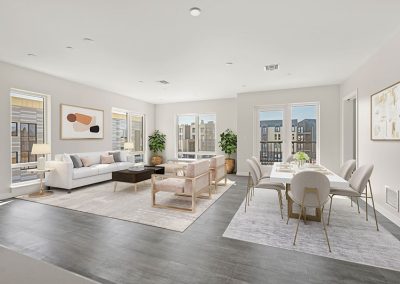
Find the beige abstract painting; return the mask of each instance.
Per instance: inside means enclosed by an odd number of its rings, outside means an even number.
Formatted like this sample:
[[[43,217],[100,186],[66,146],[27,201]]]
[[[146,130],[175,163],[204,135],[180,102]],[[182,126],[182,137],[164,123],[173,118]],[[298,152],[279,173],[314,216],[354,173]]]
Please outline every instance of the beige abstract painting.
[[[400,105],[399,101],[400,97],[400,82],[386,89],[371,96],[371,140],[400,140]]]

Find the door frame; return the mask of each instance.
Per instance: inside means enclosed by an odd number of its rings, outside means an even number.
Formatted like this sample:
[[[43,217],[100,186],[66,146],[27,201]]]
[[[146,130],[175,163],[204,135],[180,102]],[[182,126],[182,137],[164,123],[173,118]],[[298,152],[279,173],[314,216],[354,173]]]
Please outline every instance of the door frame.
[[[358,94],[358,89],[355,89],[342,98],[341,103],[341,148],[341,164],[345,163],[344,158],[344,105],[347,101],[351,100],[355,100],[356,107],[355,114],[355,133],[356,131],[355,140],[355,149],[356,165],[358,168],[359,162],[359,139],[358,135],[359,123],[358,115],[359,111]]]

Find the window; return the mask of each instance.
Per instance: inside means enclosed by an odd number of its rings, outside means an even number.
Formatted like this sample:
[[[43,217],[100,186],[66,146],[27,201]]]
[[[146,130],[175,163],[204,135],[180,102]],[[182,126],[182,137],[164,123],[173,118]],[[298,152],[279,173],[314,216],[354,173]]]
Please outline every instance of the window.
[[[48,143],[49,139],[47,130],[49,126],[47,107],[51,104],[48,102],[49,97],[39,94],[17,90],[11,90],[10,95],[11,129],[10,127],[11,147],[11,158],[12,180],[12,184],[31,181],[39,177],[35,174],[29,173],[28,170],[36,168],[36,164],[38,156],[31,154],[33,144],[41,144]]]
[[[124,143],[127,142],[128,132],[128,113],[123,111],[113,110],[112,113],[112,149],[115,150],[123,150],[124,148]]]
[[[192,115],[178,115],[177,118],[178,138],[177,145],[178,159],[194,159],[209,158],[215,155],[216,143],[216,114],[194,114]]]
[[[134,113],[129,111],[113,108],[112,113],[112,150],[123,150],[125,142],[133,142],[133,149],[130,150],[134,157],[134,162],[144,162],[144,134],[144,124],[145,122],[144,115]]]

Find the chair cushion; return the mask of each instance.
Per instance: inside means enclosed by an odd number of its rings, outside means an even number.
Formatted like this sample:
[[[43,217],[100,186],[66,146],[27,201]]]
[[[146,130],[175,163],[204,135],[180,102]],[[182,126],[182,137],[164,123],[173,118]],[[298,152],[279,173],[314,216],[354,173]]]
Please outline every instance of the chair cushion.
[[[179,193],[183,193],[185,182],[186,181],[182,179],[170,178],[166,178],[168,179],[158,180],[160,181],[155,181],[154,185],[154,189],[159,191],[163,191]]]
[[[95,167],[84,167],[80,168],[74,168],[73,171],[73,179],[78,179],[87,177],[94,176],[99,174],[99,170]]]
[[[264,178],[259,181],[259,183],[254,187],[257,188],[261,188],[277,190],[285,190],[285,186],[283,183],[271,182],[269,178]]]
[[[361,195],[356,191],[350,188],[344,189],[331,188],[330,190],[330,194],[337,195],[352,197],[360,197]]]

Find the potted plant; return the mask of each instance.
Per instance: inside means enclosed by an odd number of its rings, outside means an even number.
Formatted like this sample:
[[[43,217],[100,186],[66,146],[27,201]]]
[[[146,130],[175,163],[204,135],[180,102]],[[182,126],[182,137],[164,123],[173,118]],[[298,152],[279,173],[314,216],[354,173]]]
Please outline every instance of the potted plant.
[[[300,151],[294,154],[294,158],[297,162],[299,167],[302,167],[306,161],[309,161],[310,160],[309,156],[304,152]]]
[[[231,129],[227,129],[227,130],[220,134],[220,138],[219,145],[223,152],[229,156],[225,160],[225,164],[227,173],[229,174],[233,173],[233,172],[235,168],[235,160],[230,156],[235,153],[236,153],[237,149],[237,134],[234,133]]]
[[[162,133],[158,130],[155,130],[153,134],[148,137],[149,138],[148,143],[149,141],[149,149],[152,151],[153,155],[151,159],[151,164],[154,165],[158,165],[162,163],[163,159],[161,155],[158,154],[161,153],[165,150],[166,136],[166,135]]]

